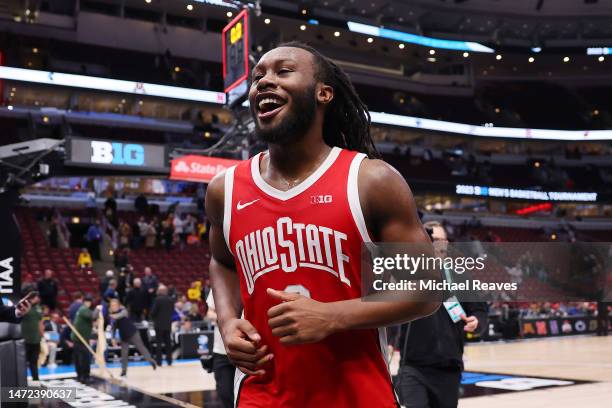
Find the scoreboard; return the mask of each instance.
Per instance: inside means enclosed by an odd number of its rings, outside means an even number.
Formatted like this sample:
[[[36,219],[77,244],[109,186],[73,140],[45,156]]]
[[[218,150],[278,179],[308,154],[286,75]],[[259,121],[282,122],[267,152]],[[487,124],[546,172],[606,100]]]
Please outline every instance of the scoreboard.
[[[223,69],[224,89],[227,94],[236,88],[246,89],[246,82],[249,72],[249,37],[248,10],[244,9],[222,30]]]

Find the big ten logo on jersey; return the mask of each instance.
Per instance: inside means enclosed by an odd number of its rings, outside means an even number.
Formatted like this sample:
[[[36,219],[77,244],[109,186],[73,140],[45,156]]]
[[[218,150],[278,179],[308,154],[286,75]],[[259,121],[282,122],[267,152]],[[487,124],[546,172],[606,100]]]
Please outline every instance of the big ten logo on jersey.
[[[349,258],[343,251],[343,244],[347,239],[347,234],[327,227],[312,224],[296,223],[289,217],[283,217],[278,219],[275,225],[252,231],[236,242],[234,249],[245,278],[247,289],[249,294],[253,293],[255,281],[264,274],[275,271],[281,270],[286,273],[293,273],[299,268],[309,268],[327,272],[333,275],[346,285],[351,287],[351,283],[345,274],[344,263],[349,263]]]
[[[314,195],[310,197],[311,204],[325,204],[332,203],[333,199],[333,195]]]

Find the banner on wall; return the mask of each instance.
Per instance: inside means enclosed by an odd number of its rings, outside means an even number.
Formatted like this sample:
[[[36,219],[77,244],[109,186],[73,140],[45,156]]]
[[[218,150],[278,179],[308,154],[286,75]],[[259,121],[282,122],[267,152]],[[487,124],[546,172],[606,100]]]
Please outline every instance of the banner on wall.
[[[172,160],[171,165],[170,179],[175,180],[179,180],[209,183],[214,177],[214,176],[239,163],[239,160],[225,159],[221,158],[193,155],[188,155]]]
[[[14,207],[17,202],[19,194],[17,190],[8,190],[0,195],[0,225],[2,225],[2,234],[0,234],[0,297],[10,298],[14,301],[19,299],[21,282],[20,275],[21,247],[21,243],[19,229],[14,214]]]

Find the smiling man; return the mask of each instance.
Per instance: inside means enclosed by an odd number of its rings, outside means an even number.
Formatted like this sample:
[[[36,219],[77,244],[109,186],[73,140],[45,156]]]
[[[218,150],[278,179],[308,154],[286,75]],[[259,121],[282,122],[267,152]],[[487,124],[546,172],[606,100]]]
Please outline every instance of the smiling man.
[[[253,70],[249,98],[257,136],[269,144],[268,150],[216,177],[209,185],[206,200],[207,214],[211,222],[210,241],[212,256],[210,271],[218,319],[228,356],[239,369],[235,381],[235,398],[237,407],[397,407],[385,357],[385,326],[422,317],[436,311],[438,303],[398,302],[365,302],[361,300],[361,244],[372,241],[429,243],[429,239],[418,219],[413,197],[407,184],[398,172],[379,159],[370,134],[370,116],[345,73],[335,64],[310,47],[300,43],[289,43],[276,48],[263,55]]]

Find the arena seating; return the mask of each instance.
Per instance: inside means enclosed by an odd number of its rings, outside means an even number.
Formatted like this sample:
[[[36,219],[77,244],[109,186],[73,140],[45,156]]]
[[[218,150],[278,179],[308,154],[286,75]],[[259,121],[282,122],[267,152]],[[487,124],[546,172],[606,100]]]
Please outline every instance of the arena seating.
[[[99,293],[99,279],[96,273],[90,269],[80,269],[77,265],[77,260],[80,248],[50,248],[35,215],[34,209],[20,208],[16,213],[21,232],[23,248],[21,264],[22,276],[22,284],[32,283],[41,278],[46,268],[54,271],[60,290],[58,297],[58,306],[65,311],[72,300],[73,293],[77,291],[94,294]]]

